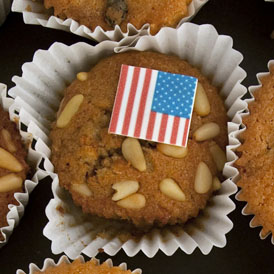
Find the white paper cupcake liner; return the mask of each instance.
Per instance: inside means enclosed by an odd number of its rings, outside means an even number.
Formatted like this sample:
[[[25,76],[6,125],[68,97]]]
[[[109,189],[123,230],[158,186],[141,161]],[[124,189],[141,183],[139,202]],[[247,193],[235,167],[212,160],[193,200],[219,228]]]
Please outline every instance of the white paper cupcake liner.
[[[242,121],[244,117],[249,115],[250,113],[248,108],[248,104],[254,101],[255,99],[253,95],[253,93],[257,90],[262,87],[261,79],[266,76],[270,74],[269,70],[268,72],[263,72],[256,75],[259,85],[254,86],[250,86],[248,89],[252,97],[253,98],[246,99],[245,101],[247,104],[246,108],[240,113],[236,114],[234,119],[238,121],[238,123],[240,123],[242,129],[238,131],[235,132],[234,137],[234,145],[233,150],[236,150],[241,144],[239,137],[242,132],[246,130],[246,128]],[[246,216],[247,215],[254,215],[247,210],[248,203],[247,202],[245,206],[242,210],[242,214]],[[254,217],[250,222],[249,224],[251,228],[257,227],[261,225],[255,225],[256,223]],[[259,235],[262,240],[267,238],[271,233],[270,231],[267,235],[263,235],[262,231],[260,231]],[[268,63],[268,68],[270,71],[270,66],[274,66],[274,60],[270,60]],[[241,190],[236,194],[236,199],[239,201],[244,201],[240,199]],[[233,156],[235,162],[238,158],[237,156],[233,151]],[[274,246],[274,235],[272,235],[271,241]],[[239,172],[236,177],[236,179],[239,179]]]
[[[38,183],[40,179],[41,180],[49,174],[39,169],[38,167],[43,157],[40,153],[36,151],[32,148],[32,144],[37,141],[33,137],[29,130],[30,128],[24,123],[20,117],[20,113],[18,113],[17,109],[16,104],[12,98],[8,98],[6,94],[7,89],[6,85],[0,83],[0,104],[5,110],[9,112],[11,121],[18,121],[20,134],[24,143],[29,143],[28,154],[27,159],[29,164],[32,168],[35,173],[32,179],[25,180],[24,184],[25,192],[21,193],[19,192],[14,194],[15,199],[18,201],[19,205],[14,205],[12,204],[8,205],[9,211],[7,215],[7,219],[8,225],[4,227],[0,228],[0,230],[4,236],[4,240],[0,242],[0,248],[6,244],[10,235],[11,235],[14,229],[18,224],[20,220],[24,213],[25,206],[27,205],[29,199],[29,195]],[[35,146],[39,147],[39,143],[35,145]],[[21,128],[26,127],[23,129]]]
[[[0,26],[2,25],[10,11],[11,10],[11,6],[12,0],[0,0]]]
[[[33,274],[37,271],[44,271],[48,268],[50,267],[54,267],[58,266],[63,263],[69,264],[71,263],[67,257],[63,255],[58,261],[56,264],[53,259],[48,258],[44,260],[43,267],[40,269],[36,264],[32,263],[29,266],[29,272],[27,273],[20,269],[19,268],[16,272],[16,274]],[[127,265],[126,263],[121,263],[118,267],[122,270],[128,270]],[[142,274],[142,270],[138,268],[131,272],[134,274]],[[111,259],[107,259],[105,262],[107,263],[109,267],[113,267],[113,263]],[[94,258],[91,260],[95,260],[97,265],[101,264],[100,263],[100,261],[98,259]],[[81,259],[81,262],[85,262],[83,256],[79,256],[79,257],[75,259]]]
[[[33,24],[40,25],[45,27],[64,30],[89,39],[92,39],[99,42],[106,40],[119,41],[126,37],[125,43],[129,45],[131,43],[139,37],[150,33],[149,24],[145,24],[141,29],[136,29],[132,24],[128,24],[126,33],[122,31],[120,27],[116,26],[114,30],[110,31],[104,31],[100,26],[96,27],[94,31],[83,25],[81,25],[73,19],[69,19],[63,20],[57,17],[53,16],[53,13],[46,9],[43,4],[43,0],[39,0],[35,1],[31,0],[14,0],[12,7],[12,11],[17,12],[23,13],[23,19],[26,24]],[[179,23],[178,27],[184,22],[190,21],[196,14],[200,9],[208,0],[193,0],[188,9],[188,16],[183,18]]]
[[[137,50],[141,51],[150,50],[167,54],[174,54],[200,68],[202,73],[210,79],[215,86],[219,87],[222,96],[224,96],[230,118],[247,107],[247,103],[239,99],[248,91],[240,84],[247,74],[238,66],[243,58],[241,54],[232,48],[233,41],[231,37],[219,35],[212,25],[197,25],[185,22],[179,29],[164,28],[155,36],[145,36],[140,38],[135,47],[117,47],[118,43],[109,41],[103,42],[94,47],[83,43],[79,43],[69,46],[58,43],[53,44],[48,51],[40,50],[35,53],[33,61],[22,66],[23,77],[13,77],[16,86],[8,92],[21,106],[21,119],[37,125],[36,129],[45,147],[44,169],[51,175],[54,181],[52,187],[54,197],[47,206],[46,213],[49,221],[44,230],[44,235],[52,241],[52,253],[57,254],[64,252],[68,256],[73,259],[82,253],[92,257],[98,253],[98,249],[102,248],[107,254],[114,255],[122,248],[128,256],[133,256],[141,251],[149,257],[153,257],[160,249],[167,255],[171,255],[179,248],[188,254],[192,253],[197,247],[201,250],[203,254],[208,254],[214,246],[223,248],[226,244],[226,234],[232,229],[233,225],[227,215],[236,208],[229,196],[236,192],[238,187],[230,180],[238,174],[231,166],[231,162],[226,164],[223,173],[228,179],[222,183],[222,187],[210,200],[207,206],[198,217],[192,220],[175,232],[170,229],[155,229],[143,236],[138,242],[131,240],[123,242],[119,239],[117,231],[123,229],[121,223],[92,217],[83,214],[80,208],[75,206],[67,192],[59,187],[58,178],[49,159],[50,150],[47,146],[50,142],[47,136],[50,129],[50,123],[55,120],[56,115],[62,95],[62,90],[75,79],[76,72],[87,71],[102,58],[125,50]],[[233,143],[232,132],[239,128],[239,124],[228,122],[229,142],[230,146],[227,147],[228,160],[232,161],[230,148]],[[98,236],[97,233],[105,231],[112,235],[111,239]],[[58,210],[61,206],[65,212]]]

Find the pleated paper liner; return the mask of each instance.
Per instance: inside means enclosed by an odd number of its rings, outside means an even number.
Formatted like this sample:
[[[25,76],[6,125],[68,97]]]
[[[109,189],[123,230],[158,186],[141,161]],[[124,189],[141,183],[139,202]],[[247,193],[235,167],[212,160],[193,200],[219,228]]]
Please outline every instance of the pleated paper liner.
[[[2,25],[5,20],[11,9],[12,0],[0,0],[0,26]]]
[[[247,106],[244,111],[242,113],[238,113],[235,117],[240,124],[242,125],[242,129],[236,133],[235,138],[235,145],[233,149],[234,150],[238,147],[239,147],[241,143],[239,139],[241,133],[245,131],[246,129],[245,125],[242,123],[242,119],[250,114]],[[256,74],[259,85],[249,87],[249,91],[252,97],[252,98],[247,99],[245,100],[247,104],[248,104],[254,101],[255,99],[253,95],[254,92],[262,87],[261,79],[270,74],[269,70],[268,72],[264,72]],[[256,218],[256,214],[252,219],[249,224],[251,228],[262,226],[262,224],[260,224]],[[254,215],[250,210],[248,207],[248,203],[245,204],[247,205],[243,208],[242,213],[244,215]],[[262,240],[267,238],[271,233],[272,232],[265,233],[261,230],[259,234],[259,236]],[[241,190],[237,193],[236,198],[237,200],[246,202],[245,200],[241,199],[241,194],[242,190]],[[270,60],[268,63],[268,68],[270,71],[270,67],[274,66],[274,60]],[[274,246],[274,236],[272,233],[271,241]],[[235,161],[238,157],[234,153]],[[237,175],[236,179],[239,179],[239,176]]]
[[[73,259],[82,253],[92,257],[98,253],[98,249],[103,249],[108,255],[114,255],[122,248],[128,256],[133,256],[141,251],[149,257],[153,257],[160,249],[167,255],[171,255],[179,248],[189,255],[198,247],[203,254],[208,254],[214,246],[223,248],[226,244],[226,234],[232,229],[233,224],[227,215],[236,208],[229,196],[236,192],[237,188],[231,179],[237,175],[237,171],[231,167],[231,163],[226,163],[223,172],[228,179],[223,182],[220,190],[212,196],[207,205],[197,218],[190,220],[185,226],[181,226],[176,229],[155,229],[144,235],[137,241],[130,239],[122,240],[120,236],[123,225],[119,222],[99,219],[83,214],[80,208],[74,205],[67,191],[59,187],[58,176],[54,172],[54,168],[49,159],[50,153],[48,136],[51,122],[55,119],[64,88],[75,79],[77,73],[81,71],[87,71],[102,58],[125,50],[137,50],[142,51],[149,50],[177,56],[200,68],[201,72],[211,80],[213,85],[217,86],[225,100],[225,104],[228,110],[227,114],[230,119],[236,114],[247,107],[247,103],[240,98],[248,91],[240,83],[246,76],[245,71],[238,66],[243,59],[242,54],[232,48],[233,42],[232,37],[219,35],[212,25],[203,25],[199,26],[191,23],[186,23],[177,29],[164,28],[155,36],[145,36],[140,38],[135,47],[117,47],[119,43],[106,41],[93,46],[83,43],[79,43],[69,46],[59,43],[55,43],[47,50],[38,50],[35,54],[32,62],[24,64],[22,77],[13,77],[16,86],[9,91],[10,95],[20,100],[22,117],[29,123],[34,123],[40,130],[41,137],[39,141],[44,143],[45,155],[44,168],[53,179],[52,189],[54,197],[47,206],[46,213],[49,221],[44,230],[44,235],[52,241],[52,253],[57,254],[64,252],[68,256]],[[234,143],[231,134],[239,129],[239,125],[233,121],[228,123],[229,144]],[[228,145],[227,152],[229,162],[234,160]],[[39,150],[42,154],[44,150]]]
[[[7,221],[8,225],[0,228],[0,232],[1,230],[4,240],[0,241],[0,248],[6,244],[15,227],[18,225],[20,220],[24,213],[25,207],[29,200],[29,196],[32,191],[39,182],[39,181],[49,175],[47,173],[39,169],[39,165],[44,155],[36,151],[32,146],[36,141],[31,132],[35,132],[35,127],[31,126],[26,126],[20,116],[17,109],[17,103],[11,98],[7,98],[7,88],[5,84],[0,84],[0,104],[4,110],[8,111],[10,115],[10,119],[13,121],[18,121],[19,131],[22,138],[23,142],[29,144],[27,160],[28,163],[31,167],[34,172],[33,178],[25,180],[24,185],[24,192],[20,192],[13,194],[18,203],[16,206],[12,204],[8,205],[9,211],[7,215]],[[35,145],[39,148],[39,143]]]
[[[20,269],[19,268],[16,272],[16,274],[33,274],[38,271],[44,271],[48,269],[50,267],[58,267],[61,263],[69,264],[71,263],[68,258],[69,257],[63,256],[57,261],[59,262],[55,263],[52,259],[49,258],[45,259],[41,270],[36,264],[32,263],[29,266],[29,270],[27,273]],[[118,267],[122,270],[128,270],[127,265],[126,263],[121,263]],[[105,262],[110,268],[113,267],[113,263],[111,259],[107,259]],[[134,274],[142,274],[142,270],[138,268],[131,272]],[[83,256],[80,256],[76,259],[80,259],[81,262],[85,262]],[[96,261],[96,265],[100,265],[100,261],[94,258],[92,260]]]
[[[123,42],[128,45],[134,41],[139,37],[150,33],[150,28],[149,24],[145,24],[139,29],[135,28],[132,24],[128,24],[127,28],[127,32],[123,32],[118,25],[113,30],[109,31],[105,31],[99,26],[94,29],[94,31],[85,26],[80,24],[74,20],[69,18],[65,20],[59,18],[54,16],[52,12],[46,9],[43,4],[43,1],[39,0],[35,1],[31,0],[14,0],[12,7],[12,11],[17,12],[23,13],[23,19],[26,24],[33,24],[40,25],[45,27],[64,30],[86,38],[94,40],[100,42],[106,40],[119,41],[125,38],[127,39]],[[200,9],[208,0],[193,0],[188,8],[188,16],[183,18],[179,23],[178,27],[183,23],[191,20],[196,14]]]

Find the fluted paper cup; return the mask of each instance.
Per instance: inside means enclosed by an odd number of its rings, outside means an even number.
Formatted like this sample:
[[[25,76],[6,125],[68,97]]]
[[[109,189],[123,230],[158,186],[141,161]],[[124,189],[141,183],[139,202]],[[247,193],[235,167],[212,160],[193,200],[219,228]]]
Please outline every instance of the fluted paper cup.
[[[45,27],[64,30],[86,38],[94,40],[100,42],[106,40],[119,41],[125,38],[127,39],[123,42],[128,45],[134,41],[140,36],[149,34],[150,30],[149,24],[143,25],[141,29],[136,29],[132,24],[128,24],[127,28],[127,32],[123,32],[119,26],[117,25],[114,30],[109,31],[105,31],[99,26],[94,29],[94,31],[85,26],[80,24],[74,20],[69,18],[65,20],[63,20],[53,15],[52,10],[47,10],[44,6],[42,0],[35,1],[31,0],[14,0],[12,7],[12,11],[17,12],[22,12],[24,21],[27,24],[33,24],[40,25]],[[183,23],[191,20],[196,14],[200,9],[208,0],[193,0],[188,8],[188,16],[185,17],[179,22],[178,27]]]
[[[74,80],[77,72],[88,70],[102,58],[123,51],[131,50],[144,51],[149,50],[177,56],[200,68],[201,72],[210,79],[213,85],[219,87],[220,93],[225,99],[225,104],[228,109],[227,113],[230,119],[238,112],[242,111],[248,104],[240,99],[247,91],[245,87],[240,84],[247,74],[238,66],[243,59],[242,54],[232,48],[233,41],[231,37],[219,35],[212,25],[203,25],[199,26],[191,23],[186,23],[177,29],[164,28],[155,36],[145,36],[140,38],[135,47],[118,47],[118,42],[105,41],[95,46],[79,43],[69,46],[58,43],[53,44],[48,51],[40,50],[35,53],[33,61],[23,65],[23,77],[14,77],[15,87],[10,90],[9,94],[21,103],[21,113],[25,113],[27,121],[35,123],[41,130],[41,138],[46,144],[50,143],[48,136],[51,122],[55,120],[60,101],[63,95],[61,91]],[[220,190],[209,201],[206,207],[197,218],[190,220],[186,225],[173,228],[155,229],[144,235],[137,241],[133,239],[122,240],[119,233],[127,229],[124,224],[116,221],[92,217],[82,213],[81,209],[74,205],[68,192],[59,186],[58,176],[54,172],[54,168],[49,159],[51,149],[47,148],[48,153],[44,161],[44,168],[53,178],[52,190],[54,197],[49,203],[46,209],[46,214],[49,220],[44,230],[44,235],[52,241],[52,253],[57,254],[63,252],[68,256],[73,259],[82,253],[92,257],[98,253],[98,249],[103,249],[108,255],[114,255],[122,248],[128,256],[133,256],[141,251],[149,257],[153,257],[160,249],[167,255],[171,255],[179,248],[189,255],[198,247],[203,254],[208,254],[214,246],[223,248],[226,244],[226,234],[232,229],[233,224],[227,215],[236,208],[229,196],[236,192],[237,188],[231,179],[235,177],[237,173],[230,163],[226,163],[223,173],[228,179],[223,182]],[[231,143],[231,133],[240,126],[233,121],[228,123],[229,143]],[[228,161],[231,161],[230,145],[227,150]],[[101,234],[109,235],[105,237]]]
[[[233,150],[236,150],[241,144],[239,138],[242,132],[244,132],[246,129],[245,125],[243,124],[242,119],[250,114],[248,109],[248,105],[246,107],[243,111],[243,112],[237,114],[234,119],[238,121],[239,124],[241,124],[241,130],[237,131],[235,131],[234,140],[235,144]],[[249,91],[252,97],[248,99],[245,100],[247,104],[248,104],[254,101],[255,99],[253,95],[254,92],[262,87],[262,84],[261,79],[270,74],[270,67],[274,67],[274,60],[270,60],[268,63],[268,67],[269,71],[267,72],[258,73],[256,76],[258,81],[259,85],[249,87]],[[258,224],[258,221],[255,220],[255,215],[250,222],[249,224],[251,228],[262,226],[262,224]],[[243,207],[242,214],[245,215],[254,215],[248,208],[248,204],[247,202],[244,208]],[[259,236],[262,239],[266,239],[271,233],[271,232],[264,234],[261,229]],[[236,198],[237,200],[246,202],[247,201],[241,199],[241,196],[242,190],[241,190],[237,193]],[[274,235],[272,234],[272,235],[271,241],[274,246]],[[234,152],[233,156],[235,161],[238,159],[238,158]],[[239,174],[237,174],[236,179],[239,179]]]
[[[0,0],[0,26],[2,25],[5,20],[11,9],[12,0]]]
[[[19,203],[16,205],[12,204],[8,205],[9,211],[7,215],[7,221],[8,225],[0,228],[0,232],[1,230],[4,240],[0,241],[0,248],[6,244],[15,227],[17,226],[21,217],[23,216],[25,207],[27,204],[29,199],[29,195],[38,183],[40,179],[41,180],[49,174],[39,169],[39,164],[43,157],[39,152],[35,151],[35,147],[38,146],[34,137],[30,132],[30,128],[36,128],[32,125],[28,126],[25,125],[18,112],[17,106],[13,99],[7,97],[7,89],[6,85],[0,83],[0,104],[10,115],[10,120],[18,122],[19,130],[21,136],[24,143],[29,144],[27,160],[28,163],[34,172],[34,176],[30,179],[25,180],[24,185],[24,192],[19,192],[14,194],[15,199]]]
[[[63,256],[57,261],[59,262],[55,263],[52,259],[49,258],[45,259],[41,270],[36,264],[32,263],[29,266],[29,270],[27,273],[20,269],[19,268],[16,272],[16,274],[33,274],[38,271],[44,271],[48,269],[50,267],[56,267],[63,263],[69,264],[71,263],[68,258],[69,257]],[[125,270],[124,271],[128,270],[127,265],[126,263],[122,263],[118,266],[121,270]],[[113,267],[113,263],[111,259],[107,259],[105,262],[110,268]],[[134,274],[142,274],[142,270],[138,268],[131,272]],[[98,259],[94,258],[91,260],[94,260],[98,266],[100,263],[100,261]],[[81,260],[81,262],[85,262],[84,258],[82,256],[78,256],[80,257],[76,258]]]

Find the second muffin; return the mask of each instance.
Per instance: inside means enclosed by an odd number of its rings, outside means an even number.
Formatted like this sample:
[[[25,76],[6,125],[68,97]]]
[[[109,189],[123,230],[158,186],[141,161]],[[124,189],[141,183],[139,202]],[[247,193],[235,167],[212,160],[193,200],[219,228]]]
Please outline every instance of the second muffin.
[[[18,202],[13,195],[17,192],[23,192],[24,190],[23,183],[26,178],[29,168],[25,160],[26,160],[27,152],[22,143],[21,137],[16,127],[16,124],[9,119],[8,113],[3,110],[0,105],[0,228],[8,226],[7,217],[9,211],[8,204],[18,205]],[[2,234],[0,230],[0,241],[5,240]]]
[[[251,223],[254,226],[263,226],[261,233],[262,239],[270,232],[274,235],[274,147],[274,72],[274,66],[272,66],[268,75],[260,79],[262,86],[254,92],[255,101],[251,102],[248,107],[251,114],[242,119],[246,129],[241,135],[243,143],[237,150],[239,157],[235,164],[239,171],[241,177],[237,185],[242,189],[238,196],[240,200],[245,201],[248,203],[245,209],[246,213],[255,215]]]
[[[151,34],[157,33],[161,27],[166,26],[175,27],[183,17],[186,17],[188,13],[188,6],[191,2],[191,0],[162,0],[160,1],[126,0],[99,0],[70,1],[64,0],[45,0],[44,3],[46,8],[54,7],[54,14],[62,19],[71,18],[88,27],[93,31],[97,26],[101,26],[105,30],[112,30],[116,25],[120,26],[123,32],[127,32],[127,24],[130,23],[134,25],[139,30],[145,23],[150,23],[151,27]]]

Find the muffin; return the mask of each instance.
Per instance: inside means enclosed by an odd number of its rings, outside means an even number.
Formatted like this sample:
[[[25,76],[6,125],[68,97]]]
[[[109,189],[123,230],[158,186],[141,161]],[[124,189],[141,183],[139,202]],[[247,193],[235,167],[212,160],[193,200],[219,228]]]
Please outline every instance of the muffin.
[[[255,100],[249,104],[250,115],[244,117],[243,122],[247,129],[241,135],[242,145],[236,150],[239,157],[235,164],[239,170],[240,178],[238,185],[242,189],[238,197],[241,200],[247,202],[246,213],[256,215],[252,221],[252,225],[256,226],[260,225],[263,227],[261,233],[263,238],[270,232],[274,233],[274,130],[274,70],[274,66],[272,66],[268,75],[260,79],[262,86],[253,93]]]
[[[87,262],[83,262],[79,259],[78,259],[69,264],[63,262],[57,266],[52,266],[43,271],[35,271],[34,274],[72,274],[76,273],[87,274],[128,274],[133,273],[129,270],[124,270],[119,267],[112,267],[106,262],[102,264],[98,264],[97,260],[91,260]]]
[[[93,31],[97,26],[101,26],[105,31],[109,30],[113,30],[116,25],[120,26],[123,32],[127,32],[127,24],[130,23],[134,25],[139,30],[144,24],[149,23],[151,27],[151,34],[155,34],[164,26],[175,27],[183,17],[188,16],[188,6],[191,2],[191,0],[176,0],[146,1],[134,0],[105,0],[101,1],[91,0],[78,1],[58,0],[45,0],[44,4],[46,8],[54,8],[54,15],[62,19],[71,18],[88,27]]]
[[[81,206],[84,212],[107,218],[129,220],[140,228],[150,226],[155,224],[161,226],[168,224],[184,223],[189,219],[197,216],[200,209],[204,208],[214,189],[218,189],[220,175],[226,158],[223,151],[227,143],[227,120],[226,109],[217,89],[195,68],[177,57],[151,52],[127,52],[105,58],[93,67],[89,73],[80,73],[77,78],[66,90],[50,135],[52,142],[52,162],[59,177],[60,185],[69,190],[75,203]],[[199,82],[192,118],[187,149],[146,141],[134,139],[108,133],[108,128],[122,64],[143,67],[192,76],[198,78]],[[196,101],[202,96],[207,101],[207,110],[200,111]],[[141,159],[145,164],[145,168],[135,163]],[[134,157],[130,156],[127,150],[134,151]],[[202,136],[205,132],[212,132],[207,136]],[[73,108],[73,113],[68,110]]]
[[[21,137],[16,127],[16,124],[10,121],[8,114],[0,106],[0,228],[4,227],[8,225],[6,216],[9,211],[8,205],[13,204],[17,205],[18,203],[14,197],[14,193],[19,192],[23,192],[24,188],[23,183],[26,178],[29,168],[25,160],[27,155],[27,151],[22,144]],[[0,233],[0,241],[4,240],[2,233]]]

